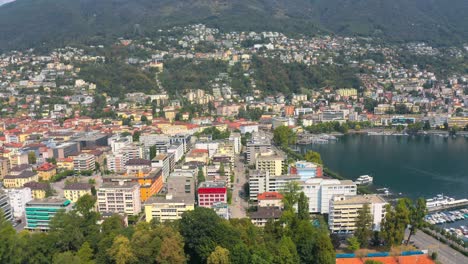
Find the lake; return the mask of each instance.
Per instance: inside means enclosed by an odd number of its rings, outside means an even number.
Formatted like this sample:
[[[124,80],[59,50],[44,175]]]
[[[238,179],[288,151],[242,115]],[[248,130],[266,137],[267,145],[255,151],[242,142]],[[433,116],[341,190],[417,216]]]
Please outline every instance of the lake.
[[[456,198],[468,198],[468,139],[461,136],[454,138],[445,138],[437,136],[374,136],[350,134],[340,137],[336,143],[300,146],[302,152],[311,149],[320,153],[325,166],[347,178],[354,179],[361,175],[368,174],[374,177],[374,184],[380,187],[388,187],[394,192],[413,198],[422,196],[428,198],[441,194]]]

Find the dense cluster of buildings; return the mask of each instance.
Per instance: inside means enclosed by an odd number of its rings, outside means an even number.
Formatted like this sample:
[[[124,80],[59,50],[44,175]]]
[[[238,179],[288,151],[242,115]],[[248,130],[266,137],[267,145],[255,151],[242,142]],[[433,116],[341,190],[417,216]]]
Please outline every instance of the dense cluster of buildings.
[[[194,25],[178,29],[179,36],[161,36],[161,40],[119,40],[119,45],[150,51],[153,55],[149,59],[128,58],[126,63],[145,68],[156,68],[163,73],[165,60],[177,58],[188,59],[196,63],[206,60],[222,60],[233,66],[240,63],[250,90],[249,95],[241,97],[231,84],[232,76],[222,72],[205,87],[184,90],[174,99],[161,86],[158,91],[125,93],[116,98],[100,92],[96,84],[79,78],[80,68],[76,66],[88,63],[104,63],[106,58],[87,54],[84,50],[70,47],[56,49],[48,55],[35,55],[32,51],[0,54],[0,207],[8,220],[21,219],[28,230],[48,230],[48,220],[59,210],[69,210],[84,194],[97,197],[96,208],[102,215],[117,214],[142,217],[147,220],[169,221],[180,219],[184,212],[192,210],[197,206],[210,208],[223,218],[232,218],[231,192],[236,176],[235,163],[242,155],[248,168],[249,199],[258,209],[248,215],[256,225],[263,226],[270,220],[278,220],[282,214],[282,192],[289,183],[296,182],[307,197],[311,214],[328,214],[331,232],[353,232],[358,211],[367,203],[373,216],[374,229],[379,229],[386,202],[377,195],[357,195],[357,185],[351,181],[333,179],[326,176],[321,165],[305,161],[290,162],[289,156],[273,144],[269,130],[288,125],[299,133],[309,126],[331,122],[367,122],[373,126],[404,125],[426,120],[432,128],[468,126],[468,75],[458,74],[442,79],[432,72],[413,66],[406,68],[397,60],[399,49],[391,46],[363,44],[355,38],[334,37],[292,38],[273,32],[239,32],[223,33],[202,25]],[[284,63],[299,63],[306,66],[343,64],[361,69],[359,87],[324,87],[315,90],[304,87],[303,91],[293,94],[272,93],[257,89],[253,72],[249,71],[253,56],[279,59]],[[412,45],[404,48],[408,52],[430,56],[444,56],[444,50],[433,51],[426,46]],[[205,52],[197,52],[196,46],[208,42],[216,47]],[[260,116],[249,121],[239,115],[259,110]],[[164,51],[156,50],[159,42],[178,43]],[[375,53],[382,54],[383,60],[359,59]],[[221,133],[228,132],[226,137],[203,132],[207,127]],[[105,114],[97,118],[88,117],[97,107]],[[258,43],[245,47],[246,40]],[[190,110],[187,104],[200,110]],[[98,46],[91,49],[105,49]]]

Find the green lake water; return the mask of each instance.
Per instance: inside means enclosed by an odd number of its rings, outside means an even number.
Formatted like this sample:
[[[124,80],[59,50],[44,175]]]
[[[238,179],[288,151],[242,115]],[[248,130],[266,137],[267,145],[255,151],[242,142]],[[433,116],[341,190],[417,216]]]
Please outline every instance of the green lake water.
[[[456,138],[445,138],[437,136],[378,136],[356,135],[346,135],[339,138],[337,142],[327,144],[309,145],[300,147],[303,152],[309,149],[318,151],[321,155],[326,167],[346,177],[354,180],[361,175],[368,174],[374,177],[374,184],[380,187],[388,187],[394,192],[413,198],[422,196],[428,198],[441,194],[456,198],[468,198],[468,138],[460,136]]]

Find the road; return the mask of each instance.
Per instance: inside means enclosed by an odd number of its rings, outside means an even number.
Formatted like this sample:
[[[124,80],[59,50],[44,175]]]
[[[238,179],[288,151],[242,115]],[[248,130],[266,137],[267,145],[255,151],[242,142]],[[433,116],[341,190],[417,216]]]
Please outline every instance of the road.
[[[231,218],[246,218],[246,208],[248,207],[248,203],[245,201],[241,195],[241,193],[244,193],[243,187],[247,180],[245,174],[245,169],[244,165],[239,156],[236,155],[234,165],[235,163],[234,172],[234,180],[232,194],[232,201],[230,206]]]
[[[468,263],[468,257],[466,257],[459,252],[451,248],[447,245],[442,243],[436,239],[428,235],[421,231],[417,231],[417,233],[411,237],[411,241],[413,241],[415,246],[422,250],[427,249],[430,255],[433,251],[438,253],[438,259],[441,263],[446,264],[459,264]]]

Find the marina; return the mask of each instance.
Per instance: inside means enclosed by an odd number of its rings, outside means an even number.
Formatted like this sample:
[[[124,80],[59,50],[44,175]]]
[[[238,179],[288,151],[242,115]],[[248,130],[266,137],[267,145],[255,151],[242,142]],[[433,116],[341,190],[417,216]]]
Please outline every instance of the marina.
[[[464,208],[465,209],[447,211],[428,214],[425,218],[425,221],[431,224],[433,224],[443,228],[444,231],[448,233],[456,236],[464,241],[468,241],[468,209]]]
[[[316,144],[326,144],[337,141],[338,139],[336,136],[327,134],[318,134],[304,133],[299,135],[298,134],[297,144],[301,145]]]

